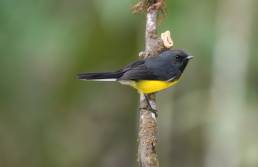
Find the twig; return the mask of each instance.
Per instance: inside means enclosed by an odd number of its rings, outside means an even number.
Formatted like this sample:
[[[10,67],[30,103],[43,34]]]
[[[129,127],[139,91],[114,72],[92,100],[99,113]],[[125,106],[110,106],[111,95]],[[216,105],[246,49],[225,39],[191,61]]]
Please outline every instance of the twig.
[[[157,126],[157,120],[154,114],[149,110],[148,104],[144,95],[140,95],[140,116],[139,123],[138,146],[138,161],[140,167],[159,167],[158,157],[156,152],[157,138],[158,131]],[[138,12],[147,11],[146,21],[145,42],[145,51],[140,53],[139,56],[144,59],[148,57],[157,55],[162,51],[172,47],[173,43],[170,36],[168,32],[163,35],[162,39],[157,36],[157,20],[159,11],[163,11],[164,4],[164,0],[140,0],[134,7],[134,12]],[[154,93],[149,95],[147,95],[153,109],[157,108],[156,102]]]

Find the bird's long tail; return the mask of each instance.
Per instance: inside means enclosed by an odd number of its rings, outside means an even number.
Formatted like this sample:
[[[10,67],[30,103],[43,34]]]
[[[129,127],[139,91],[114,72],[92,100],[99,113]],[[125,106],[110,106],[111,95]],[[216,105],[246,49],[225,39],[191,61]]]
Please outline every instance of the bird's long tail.
[[[85,80],[100,81],[115,81],[119,78],[121,77],[122,73],[120,72],[101,72],[99,73],[84,73],[78,74],[78,79]]]

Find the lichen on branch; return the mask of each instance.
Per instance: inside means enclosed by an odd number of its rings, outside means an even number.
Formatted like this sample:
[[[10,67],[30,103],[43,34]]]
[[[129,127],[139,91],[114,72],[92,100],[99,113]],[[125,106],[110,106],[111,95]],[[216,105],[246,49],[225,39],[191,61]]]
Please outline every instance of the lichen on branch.
[[[159,11],[162,13],[164,13],[165,5],[164,0],[139,0],[139,2],[133,6],[132,11],[133,9],[133,13],[140,13],[146,11],[148,11],[152,9]]]

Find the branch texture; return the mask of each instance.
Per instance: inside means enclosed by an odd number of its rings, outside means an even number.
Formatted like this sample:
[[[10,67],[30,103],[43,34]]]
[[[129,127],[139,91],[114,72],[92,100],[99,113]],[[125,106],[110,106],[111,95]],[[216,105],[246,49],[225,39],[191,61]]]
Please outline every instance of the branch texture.
[[[157,138],[158,131],[157,124],[157,120],[154,114],[150,110],[144,95],[140,95],[140,116],[139,123],[138,146],[138,161],[140,167],[159,167],[158,157],[156,152]],[[164,0],[140,0],[134,7],[134,11],[137,12],[147,11],[146,21],[145,42],[145,51],[139,54],[140,58],[144,59],[148,57],[158,55],[161,51],[166,49],[162,41],[162,39],[157,36],[157,20],[159,11],[162,11],[164,3]],[[151,106],[155,109],[157,109],[156,105],[155,94],[150,94],[152,95],[147,95],[150,100]]]

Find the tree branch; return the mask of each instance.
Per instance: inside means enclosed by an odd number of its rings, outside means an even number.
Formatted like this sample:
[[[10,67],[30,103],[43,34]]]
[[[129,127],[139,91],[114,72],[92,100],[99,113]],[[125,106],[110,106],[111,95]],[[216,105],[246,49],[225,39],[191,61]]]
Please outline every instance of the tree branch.
[[[157,139],[158,128],[157,127],[157,120],[154,114],[150,110],[147,102],[144,95],[140,95],[140,116],[139,123],[138,146],[138,161],[140,167],[158,167],[159,165],[158,159],[156,151]],[[144,59],[148,57],[157,55],[162,51],[172,46],[173,42],[167,45],[164,43],[168,43],[172,41],[170,37],[166,38],[166,42],[157,36],[157,20],[159,11],[163,11],[164,0],[140,0],[134,7],[134,12],[138,12],[147,11],[146,21],[145,42],[145,51],[140,53],[139,56]],[[158,108],[156,106],[155,94],[147,95],[150,101],[152,108],[154,109]],[[167,36],[167,34],[164,35]]]

